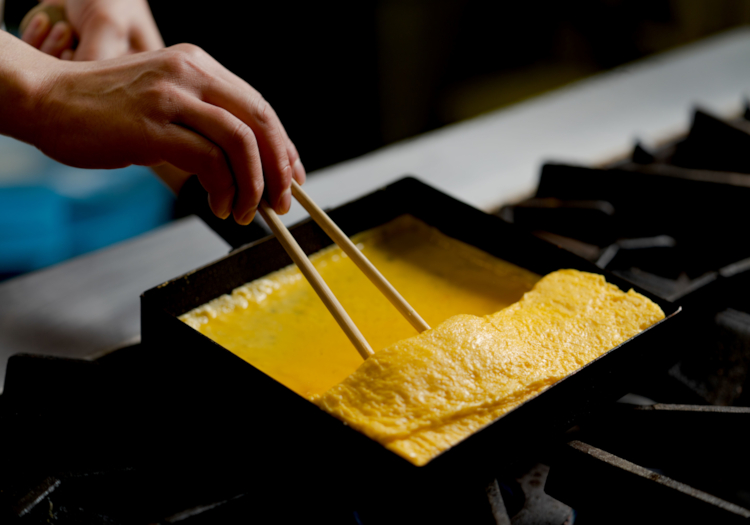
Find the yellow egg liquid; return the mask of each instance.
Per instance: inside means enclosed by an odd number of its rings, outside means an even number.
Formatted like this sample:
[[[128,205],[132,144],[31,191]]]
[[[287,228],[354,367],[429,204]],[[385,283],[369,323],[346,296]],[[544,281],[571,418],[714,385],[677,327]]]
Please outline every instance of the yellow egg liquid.
[[[238,288],[232,292],[181,316],[182,320],[257,368],[306,398],[323,393],[344,380],[364,362],[297,268],[292,265]],[[538,275],[449,237],[411,216],[404,215],[385,225],[355,235],[351,239],[432,328],[456,314],[486,315],[496,312],[518,301],[540,279]],[[338,247],[332,245],[309,258],[375,351],[415,335],[416,331],[380,293]]]

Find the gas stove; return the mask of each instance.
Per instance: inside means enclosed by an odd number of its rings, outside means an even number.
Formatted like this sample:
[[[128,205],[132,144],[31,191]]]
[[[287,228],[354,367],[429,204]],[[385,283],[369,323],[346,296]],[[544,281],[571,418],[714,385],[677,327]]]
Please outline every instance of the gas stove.
[[[671,368],[649,370],[629,395],[555,438],[554,443],[529,455],[507,454],[512,459],[493,481],[466,480],[461,489],[438,497],[419,514],[423,522],[501,523],[550,525],[600,523],[745,523],[750,517],[749,441],[750,413],[748,406],[750,354],[750,247],[743,230],[750,222],[750,164],[745,153],[750,145],[750,122],[743,117],[726,122],[697,110],[689,135],[652,151],[636,145],[631,158],[600,168],[545,164],[535,197],[497,211],[498,216],[568,250],[661,297],[679,303],[690,317],[689,333],[673,343],[680,346],[679,359]],[[147,371],[166,366],[141,344],[122,348],[92,362],[25,355],[11,357],[0,407],[5,455],[0,470],[0,515],[3,523],[146,523],[314,522],[364,524],[399,522],[399,510],[381,501],[363,505],[321,496],[315,473],[256,471],[247,456],[185,439],[205,421],[174,417],[168,402],[169,385]],[[222,233],[235,246],[252,240],[233,231]]]
[[[497,211],[501,217],[581,256],[643,288],[683,306],[690,319],[689,332],[680,344],[679,361],[666,371],[653,370],[626,400],[636,404],[619,404],[569,432],[570,440],[552,453],[545,492],[576,509],[576,523],[723,523],[746,522],[750,515],[749,437],[750,349],[750,248],[745,231],[750,224],[750,164],[746,156],[750,143],[750,110],[735,120],[720,120],[697,108],[688,136],[649,152],[638,143],[630,158],[603,168],[545,164],[535,196]]]

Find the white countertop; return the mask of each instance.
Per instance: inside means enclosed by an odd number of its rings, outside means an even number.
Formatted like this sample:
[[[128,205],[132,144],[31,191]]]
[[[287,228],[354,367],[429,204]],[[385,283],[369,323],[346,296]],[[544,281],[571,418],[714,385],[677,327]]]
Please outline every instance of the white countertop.
[[[304,188],[323,207],[331,207],[350,200],[408,174],[416,176],[450,195],[486,211],[529,194],[536,187],[541,164],[549,159],[587,165],[603,163],[630,152],[637,137],[647,144],[665,140],[687,130],[694,105],[699,105],[720,116],[735,115],[741,110],[744,96],[750,92],[750,27],[743,27],[579,81],[557,90],[510,107],[394,144],[358,158],[315,172]],[[283,221],[291,225],[307,215],[296,203]]]
[[[601,74],[505,109],[406,140],[349,161],[312,173],[305,190],[324,208],[339,205],[408,174],[413,175],[455,197],[487,211],[528,194],[535,188],[542,163],[548,159],[589,165],[605,162],[628,153],[637,137],[647,145],[686,132],[693,106],[699,105],[720,116],[733,116],[741,110],[744,96],[750,89],[750,28],[740,28],[697,43]],[[139,337],[139,294],[157,284],[214,260],[227,252],[229,247],[200,221],[189,217],[134,239],[0,284],[0,390],[8,356],[21,352],[88,358]],[[297,203],[283,220],[289,225],[305,217],[305,213]]]

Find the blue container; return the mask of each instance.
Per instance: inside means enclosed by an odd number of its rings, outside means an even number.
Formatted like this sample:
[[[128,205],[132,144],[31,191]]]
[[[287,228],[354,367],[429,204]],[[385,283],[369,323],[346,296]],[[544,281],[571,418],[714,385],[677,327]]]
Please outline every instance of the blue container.
[[[56,163],[31,146],[0,136],[0,274],[16,274],[38,269],[146,232],[170,220],[174,199],[171,193],[148,168],[134,166],[116,170],[81,170]]]
[[[68,225],[69,209],[65,198],[44,187],[25,187],[19,186],[0,188],[0,273],[12,274],[43,267],[64,260],[72,255]]]

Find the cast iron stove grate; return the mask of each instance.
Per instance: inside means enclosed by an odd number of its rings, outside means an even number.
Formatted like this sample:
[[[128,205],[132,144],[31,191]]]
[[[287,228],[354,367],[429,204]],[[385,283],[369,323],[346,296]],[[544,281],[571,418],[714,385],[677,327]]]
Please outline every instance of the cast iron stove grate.
[[[422,522],[545,524],[580,523],[746,522],[749,508],[748,447],[747,371],[750,352],[750,308],[748,304],[750,244],[744,241],[750,207],[750,168],[745,154],[748,138],[746,121],[724,122],[697,111],[693,128],[686,139],[651,152],[637,145],[632,160],[601,170],[558,165],[545,165],[536,197],[500,211],[501,216],[567,248],[665,298],[681,301],[692,318],[692,328],[678,344],[685,348],[680,362],[667,373],[657,370],[637,388],[637,394],[661,402],[691,405],[614,406],[569,432],[556,447],[539,451],[536,458],[520,458],[486,487],[467,479],[463,492],[441,496],[420,511]],[[333,499],[321,499],[314,473],[254,471],[252,457],[221,449],[221,435],[196,443],[188,438],[206,423],[175,411],[168,381],[148,371],[164,368],[143,345],[124,348],[94,362],[16,355],[9,361],[5,392],[0,398],[1,443],[5,452],[0,469],[0,523],[106,524],[279,522],[396,523],[403,514],[383,502],[355,509]],[[223,224],[215,220],[211,225],[235,247],[265,235],[263,229],[222,231]],[[188,186],[180,200],[210,218],[200,187]]]
[[[143,369],[155,364],[150,352],[141,344],[123,348],[94,362],[19,354],[9,359],[6,386],[0,405],[1,444],[5,453],[0,461],[0,523],[37,524],[147,524],[294,523],[305,522],[333,524],[402,523],[397,514],[402,511],[375,502],[370,508],[351,508],[317,486],[315,473],[254,471],[252,457],[221,449],[222,435],[199,442],[191,438],[203,422],[172,417],[167,385]],[[495,514],[516,513],[524,503],[520,486],[511,479],[485,487],[467,483],[463,494],[454,494],[455,500],[418,511],[421,517],[438,523],[445,519],[467,519],[469,523],[496,523]]]
[[[691,130],[685,138],[651,152],[637,144],[630,159],[603,169],[554,164],[544,165],[535,197],[500,210],[499,216],[580,255],[655,294],[683,305],[691,323],[681,345],[680,359],[666,374],[655,373],[637,392],[663,403],[644,407],[619,407],[588,421],[569,436],[574,439],[553,454],[546,492],[578,509],[576,523],[747,522],[750,517],[750,428],[750,301],[750,244],[747,233],[750,217],[750,115],[727,122],[696,109]]]

